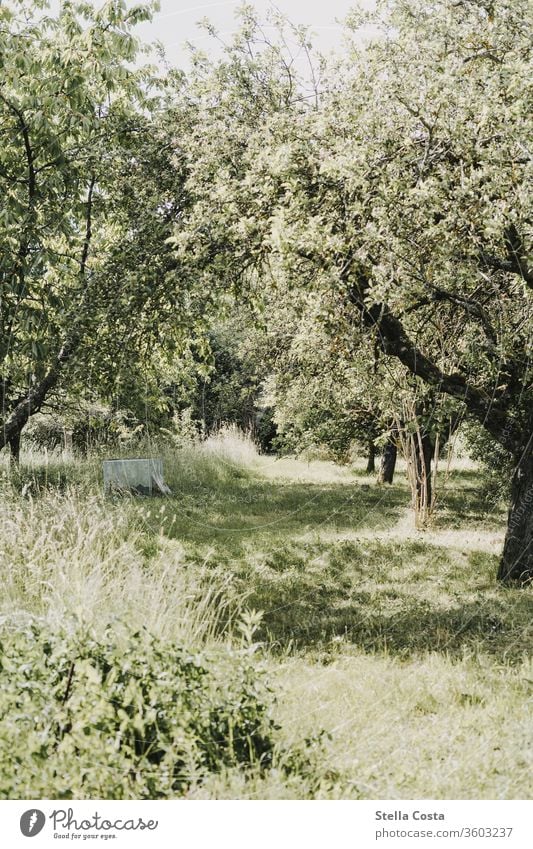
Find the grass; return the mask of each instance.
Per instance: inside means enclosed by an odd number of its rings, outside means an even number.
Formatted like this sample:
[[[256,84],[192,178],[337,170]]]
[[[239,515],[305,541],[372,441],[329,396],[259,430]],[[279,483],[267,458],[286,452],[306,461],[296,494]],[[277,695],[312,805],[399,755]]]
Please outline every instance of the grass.
[[[103,498],[98,457],[82,460],[64,456],[26,456],[19,472],[1,471],[0,559],[4,589],[0,614],[10,626],[35,615],[53,630],[71,616],[80,617],[98,630],[121,618],[142,625],[162,639],[196,647],[230,642],[245,607],[262,610],[260,657],[277,698],[274,710],[284,754],[279,767],[262,774],[232,769],[190,788],[192,798],[528,798],[532,763],[527,754],[531,736],[528,708],[531,703],[531,591],[498,587],[494,578],[504,529],[504,510],[483,499],[480,475],[471,465],[459,464],[448,478],[435,524],[425,532],[414,531],[407,485],[401,474],[393,487],[378,487],[359,465],[343,469],[331,463],[257,457],[252,444],[229,434],[203,445],[184,449],[160,448],[172,494],[165,498]],[[283,758],[296,761],[284,770]]]

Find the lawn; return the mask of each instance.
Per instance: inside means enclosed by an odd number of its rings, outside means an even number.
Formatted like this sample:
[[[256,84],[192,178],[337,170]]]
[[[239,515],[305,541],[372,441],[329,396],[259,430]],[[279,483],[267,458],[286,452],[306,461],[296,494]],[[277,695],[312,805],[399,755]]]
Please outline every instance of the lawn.
[[[276,749],[270,767],[228,762],[179,786],[191,798],[523,798],[531,794],[532,590],[498,587],[494,578],[505,525],[504,509],[484,491],[480,472],[467,463],[457,463],[440,487],[438,515],[427,531],[416,531],[409,506],[409,491],[401,470],[393,486],[381,487],[358,466],[340,467],[328,462],[258,457],[250,447],[214,441],[205,448],[164,449],[166,477],[173,494],[165,498],[104,497],[100,490],[99,459],[26,456],[19,473],[3,468],[0,555],[3,582],[2,627],[12,632],[31,620],[53,633],[79,621],[101,639],[110,622],[144,627],[165,645],[216,654],[240,644],[244,627],[250,662],[267,688]],[[121,789],[124,796],[135,796],[134,785]]]

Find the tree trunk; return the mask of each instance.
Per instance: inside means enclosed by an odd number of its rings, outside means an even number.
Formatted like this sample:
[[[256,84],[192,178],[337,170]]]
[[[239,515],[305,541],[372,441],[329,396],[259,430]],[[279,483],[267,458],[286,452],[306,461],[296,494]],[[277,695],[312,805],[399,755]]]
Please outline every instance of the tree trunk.
[[[505,583],[517,581],[523,583],[533,580],[533,435],[517,461],[511,485],[511,495],[507,528],[503,552],[499,568],[498,579]]]
[[[54,390],[59,381],[65,366],[74,352],[79,342],[79,336],[74,331],[62,346],[54,362],[40,382],[29,390],[28,394],[19,402],[0,426],[0,449],[18,439],[19,443],[21,433],[31,416],[39,411],[50,392]]]
[[[370,288],[369,279],[361,274],[353,278],[348,290],[348,298],[360,312],[367,328],[371,329],[385,354],[395,357],[413,374],[421,378],[425,383],[463,403],[469,412],[498,443],[516,456],[520,448],[524,446],[524,429],[518,417],[510,414],[507,387],[503,386],[502,391],[485,391],[470,383],[464,375],[458,372],[445,373],[419,349],[410,337],[400,319],[393,314],[386,303],[375,303],[368,307],[365,300]],[[533,478],[530,429],[526,432],[529,437],[528,450],[518,464],[513,480],[508,525],[503,554],[498,574],[499,579],[505,582],[516,581],[527,581],[533,579],[533,520],[532,516]],[[518,401],[521,397],[520,378],[523,366],[518,358],[510,362],[516,388],[514,398]],[[342,277],[349,283],[354,270],[348,263]],[[522,270],[521,276],[531,286],[529,275],[525,278]]]
[[[23,398],[18,399],[6,417],[3,411],[4,419],[0,425],[0,449],[9,444],[13,456],[18,456],[21,432],[31,416],[39,411],[51,391],[55,389],[67,364],[79,346],[83,335],[83,317],[91,295],[86,278],[86,270],[92,236],[92,208],[93,194],[96,183],[96,175],[92,174],[87,196],[85,231],[80,260],[79,278],[84,284],[82,297],[73,323],[57,355],[39,383],[31,388]],[[15,452],[12,448],[14,442]]]
[[[374,443],[370,442],[368,446],[368,453],[367,458],[368,456],[366,471],[367,475],[375,472],[375,458],[376,452]]]
[[[391,436],[385,446],[382,457],[380,469],[379,480],[380,483],[384,483],[393,484],[394,475],[397,457],[397,445],[394,436]]]
[[[415,510],[417,514],[421,512],[424,516],[430,511],[432,499],[432,471],[431,467],[434,450],[434,445],[429,434],[417,432],[414,436],[415,459],[416,469],[416,499]]]
[[[20,464],[19,463],[20,457],[20,451],[21,431],[17,431],[10,439],[9,442],[9,446],[11,454],[11,458],[16,465]]]

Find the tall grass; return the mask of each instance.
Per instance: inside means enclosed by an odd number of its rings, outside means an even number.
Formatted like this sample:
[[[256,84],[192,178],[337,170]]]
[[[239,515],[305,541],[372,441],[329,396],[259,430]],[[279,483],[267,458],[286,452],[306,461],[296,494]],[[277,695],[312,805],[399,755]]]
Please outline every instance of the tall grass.
[[[214,456],[226,463],[248,467],[256,463],[258,456],[258,447],[250,431],[245,433],[235,425],[223,425],[217,433],[210,436],[201,446],[203,451],[209,455]]]
[[[0,611],[3,621],[37,616],[56,628],[73,617],[102,633],[108,624],[118,619],[144,627],[156,635],[191,647],[228,635],[233,621],[240,616],[246,594],[228,593],[230,581],[205,566],[188,570],[182,547],[167,537],[174,519],[166,499],[145,500],[133,497],[105,498],[101,487],[100,456],[79,459],[64,452],[25,452],[19,469],[10,469],[4,457],[0,480],[0,572],[3,588]],[[227,457],[236,455],[237,441],[234,436],[226,452],[222,437],[215,442],[220,453],[212,447],[164,450],[166,474],[179,498],[180,491],[220,485],[230,473]]]
[[[0,611],[4,619],[25,616],[38,616],[55,629],[71,619],[81,621],[101,634],[109,623],[119,620],[146,628],[155,635],[189,646],[199,645],[222,633],[231,620],[223,580],[213,581],[207,570],[187,571],[180,548],[166,546],[163,539],[157,541],[156,555],[148,558],[142,524],[136,525],[128,509],[111,508],[96,497],[81,501],[74,493],[49,495],[42,504],[31,498],[27,504],[7,504],[0,519],[0,549],[3,589]],[[236,607],[232,596],[232,611]]]

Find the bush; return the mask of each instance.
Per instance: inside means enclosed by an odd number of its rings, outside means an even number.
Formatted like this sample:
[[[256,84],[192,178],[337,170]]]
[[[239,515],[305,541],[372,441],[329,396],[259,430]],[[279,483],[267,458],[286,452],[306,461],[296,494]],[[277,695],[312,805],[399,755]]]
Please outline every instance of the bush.
[[[144,426],[130,410],[122,409],[117,410],[101,404],[80,403],[78,407],[63,414],[47,414],[39,413],[31,417],[23,432],[23,443],[39,450],[51,451],[60,448],[70,448],[84,454],[95,448],[135,445],[144,433]]]
[[[194,654],[152,636],[145,630],[134,631],[124,626],[107,629],[102,640],[80,629],[50,634],[34,623],[12,633],[4,627],[0,636],[0,796],[6,798],[164,798],[182,795],[209,775],[230,767],[263,769],[271,765],[275,725],[268,712],[268,690],[254,670],[247,651],[225,649],[216,655]]]

